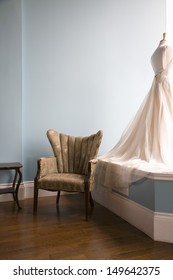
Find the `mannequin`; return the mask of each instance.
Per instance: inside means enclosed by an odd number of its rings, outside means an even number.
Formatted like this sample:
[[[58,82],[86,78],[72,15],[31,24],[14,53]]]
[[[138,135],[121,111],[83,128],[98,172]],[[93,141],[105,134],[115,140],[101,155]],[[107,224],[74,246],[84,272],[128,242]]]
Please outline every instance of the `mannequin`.
[[[98,159],[96,174],[96,184],[103,184],[104,186],[114,188],[120,191],[127,187],[132,183],[144,177],[155,176],[159,174],[173,174],[173,95],[170,82],[170,73],[173,63],[173,59],[172,48],[167,44],[166,33],[163,33],[163,38],[154,52],[151,58],[151,63],[155,74],[152,85],[149,91],[131,123],[124,132],[119,141],[112,150]]]
[[[160,42],[158,47],[153,54],[151,58],[151,62],[153,67],[154,72],[157,74],[158,72],[162,72],[166,67],[167,62],[171,60],[173,56],[172,54],[172,50],[171,46],[168,45],[166,38],[166,33],[163,33],[163,38]]]

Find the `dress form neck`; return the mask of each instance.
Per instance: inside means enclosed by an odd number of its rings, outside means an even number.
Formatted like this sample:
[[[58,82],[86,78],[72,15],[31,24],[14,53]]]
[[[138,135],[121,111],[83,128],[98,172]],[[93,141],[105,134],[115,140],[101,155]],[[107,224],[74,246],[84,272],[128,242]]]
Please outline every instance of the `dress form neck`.
[[[160,41],[159,46],[160,47],[166,46],[167,44],[167,39],[166,41],[167,34],[165,33],[163,33],[163,39]]]

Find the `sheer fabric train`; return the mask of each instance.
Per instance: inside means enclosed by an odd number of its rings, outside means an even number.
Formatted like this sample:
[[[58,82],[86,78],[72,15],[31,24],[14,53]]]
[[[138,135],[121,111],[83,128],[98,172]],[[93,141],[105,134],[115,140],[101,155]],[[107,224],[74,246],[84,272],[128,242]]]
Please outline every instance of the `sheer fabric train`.
[[[149,92],[141,105],[134,118],[123,134],[119,141],[112,150],[98,159],[96,171],[96,186],[101,185],[113,188],[119,191],[127,194],[127,189],[130,184],[139,180],[142,178],[152,176],[152,174],[162,174],[163,177],[168,175],[173,174],[173,94],[170,81],[171,70],[173,63],[173,57],[172,48],[167,44],[166,40],[161,40],[159,45],[151,57],[151,62],[155,75]]]

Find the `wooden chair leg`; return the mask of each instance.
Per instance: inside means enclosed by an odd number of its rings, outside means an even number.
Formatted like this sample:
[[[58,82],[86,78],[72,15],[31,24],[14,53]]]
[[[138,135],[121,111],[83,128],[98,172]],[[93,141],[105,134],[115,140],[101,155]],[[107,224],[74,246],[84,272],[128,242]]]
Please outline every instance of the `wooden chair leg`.
[[[88,209],[89,195],[89,187],[88,183],[86,183],[85,188],[85,213],[86,221],[88,221]]]
[[[89,194],[90,204],[93,209],[94,206],[94,202],[92,198],[91,191]]]
[[[36,214],[37,212],[38,197],[38,189],[36,183],[34,185],[34,204],[33,213]]]
[[[59,204],[60,192],[62,191],[58,191],[57,193],[56,204]]]

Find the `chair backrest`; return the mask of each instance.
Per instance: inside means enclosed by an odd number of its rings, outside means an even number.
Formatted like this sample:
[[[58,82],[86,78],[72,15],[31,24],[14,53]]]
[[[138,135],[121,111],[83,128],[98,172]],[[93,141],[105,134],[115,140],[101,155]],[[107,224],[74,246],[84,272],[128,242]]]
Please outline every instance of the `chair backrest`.
[[[52,147],[55,156],[57,160],[57,168],[59,173],[67,173],[88,174],[88,162],[92,159],[96,158],[98,154],[99,146],[100,146],[103,134],[100,129],[97,133],[86,137],[77,137],[64,134],[58,132],[51,129],[47,131],[47,136]]]

